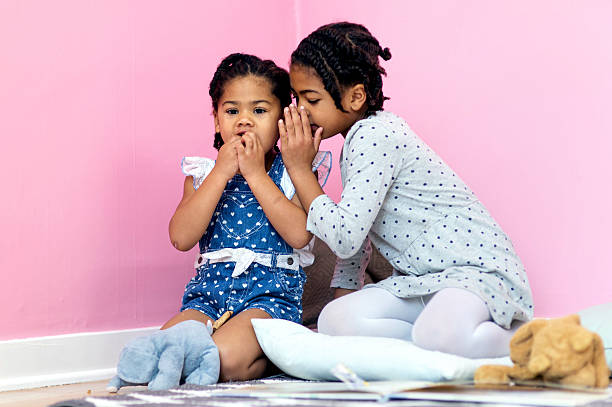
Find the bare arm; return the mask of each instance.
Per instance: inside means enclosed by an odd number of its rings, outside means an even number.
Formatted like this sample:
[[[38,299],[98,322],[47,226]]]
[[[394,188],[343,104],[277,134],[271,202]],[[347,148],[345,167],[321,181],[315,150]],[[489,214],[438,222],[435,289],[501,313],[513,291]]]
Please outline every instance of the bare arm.
[[[268,219],[277,231],[290,246],[297,249],[301,248],[307,245],[312,238],[312,234],[306,230],[306,214],[300,204],[296,194],[291,201],[286,197],[274,183],[268,175],[264,173],[264,175],[247,179],[250,187]]]
[[[294,169],[287,168],[288,172],[296,190],[296,194],[298,197],[304,208],[309,208],[313,200],[319,196],[325,194],[318,181],[316,174],[309,168],[292,168]]]
[[[193,178],[189,176],[185,178],[183,196],[169,224],[169,235],[173,246],[182,251],[187,251],[194,247],[205,232],[209,224],[217,204],[223,192],[228,180],[232,178],[238,170],[237,157],[234,143],[227,143],[220,149],[215,166],[197,190],[193,186]]]
[[[306,214],[296,196],[290,201],[274,183],[265,170],[265,157],[258,138],[253,133],[248,133],[243,136],[244,146],[237,146],[239,164],[241,172],[267,217],[276,230],[287,243],[294,248],[301,248],[307,245],[313,235],[306,230]]]

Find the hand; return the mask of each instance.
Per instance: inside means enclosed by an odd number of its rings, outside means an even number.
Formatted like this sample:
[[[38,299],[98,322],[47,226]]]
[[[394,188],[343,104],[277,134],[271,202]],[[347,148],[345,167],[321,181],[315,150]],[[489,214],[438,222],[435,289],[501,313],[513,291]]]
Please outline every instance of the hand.
[[[308,115],[302,106],[299,110],[292,104],[289,108],[285,108],[284,113],[284,120],[279,120],[279,130],[281,142],[281,149],[283,156],[283,162],[289,171],[296,170],[304,170],[311,171],[312,163],[319,148],[323,128],[319,126],[313,137]]]
[[[241,142],[240,138],[235,138],[223,145],[219,150],[215,164],[214,169],[221,174],[225,179],[230,180],[235,175],[236,175],[239,169],[238,160],[238,156],[236,148]]]
[[[242,137],[242,142],[237,144],[236,148],[238,159],[238,166],[242,175],[248,180],[257,176],[266,175],[265,164],[265,152],[262,147],[259,137],[252,132],[246,132]]]

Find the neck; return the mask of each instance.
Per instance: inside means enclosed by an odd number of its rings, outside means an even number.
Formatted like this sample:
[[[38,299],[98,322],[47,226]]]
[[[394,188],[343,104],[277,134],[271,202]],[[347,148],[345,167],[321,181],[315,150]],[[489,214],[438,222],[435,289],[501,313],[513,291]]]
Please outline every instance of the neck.
[[[356,122],[365,118],[366,116],[366,109],[364,108],[358,112],[355,112],[353,118],[352,116],[351,125],[342,132],[341,133],[341,134],[345,139],[348,133],[348,132]]]

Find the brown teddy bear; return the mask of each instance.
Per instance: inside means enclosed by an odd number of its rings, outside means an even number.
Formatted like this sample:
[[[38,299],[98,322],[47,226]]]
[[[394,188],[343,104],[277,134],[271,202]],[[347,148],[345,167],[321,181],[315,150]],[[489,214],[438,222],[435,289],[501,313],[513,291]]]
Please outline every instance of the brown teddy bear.
[[[578,315],[570,315],[562,318],[546,320],[542,319],[536,319],[520,327],[510,341],[510,356],[515,365],[511,366],[491,365],[483,365],[476,370],[474,378],[476,384],[493,384],[508,383],[512,381],[541,380],[540,381],[573,386],[605,388],[609,383],[610,371],[606,363],[603,344],[600,336],[586,329],[580,325],[580,319]]]

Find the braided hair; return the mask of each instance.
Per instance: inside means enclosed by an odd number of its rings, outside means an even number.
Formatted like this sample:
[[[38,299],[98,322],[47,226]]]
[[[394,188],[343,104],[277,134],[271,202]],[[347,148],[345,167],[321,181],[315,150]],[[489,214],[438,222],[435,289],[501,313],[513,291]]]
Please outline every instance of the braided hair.
[[[285,69],[278,67],[272,60],[263,60],[255,56],[241,53],[233,53],[222,60],[218,66],[209,85],[209,94],[212,100],[213,112],[218,113],[218,104],[224,90],[225,84],[234,79],[251,75],[267,79],[271,86],[272,94],[278,98],[281,105],[281,109],[287,106],[291,103],[291,96],[289,74]],[[216,131],[213,145],[218,151],[224,143],[220,133]]]
[[[384,101],[390,99],[382,94],[382,75],[386,75],[386,71],[379,64],[379,56],[386,61],[392,57],[389,48],[382,48],[378,41],[363,25],[346,22],[340,22],[321,26],[301,41],[291,56],[291,64],[314,68],[322,80],[325,88],[330,94],[339,110],[346,112],[341,104],[342,93],[345,88],[357,84],[363,84],[367,97],[367,104],[366,117],[383,108]]]

